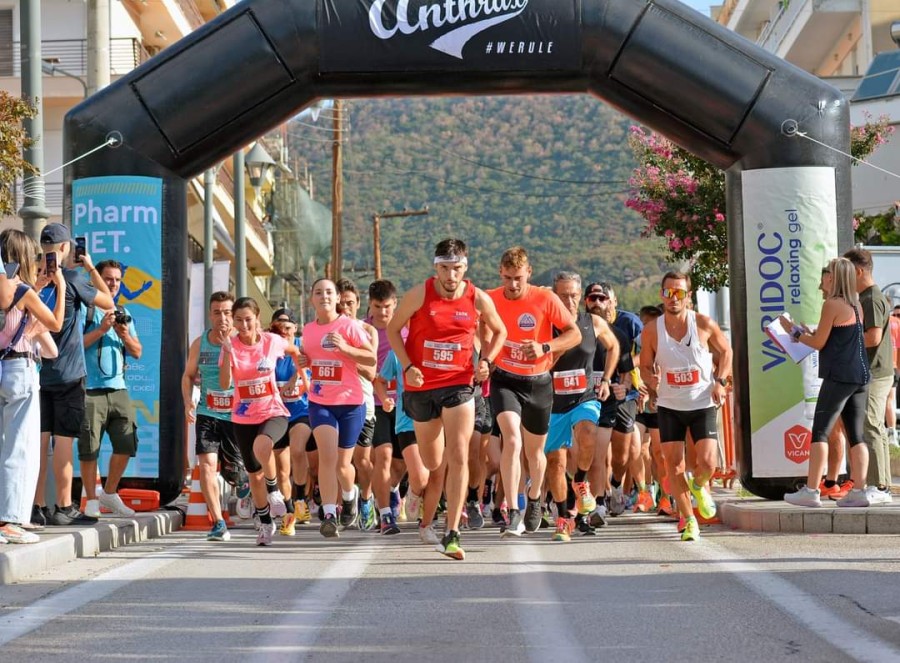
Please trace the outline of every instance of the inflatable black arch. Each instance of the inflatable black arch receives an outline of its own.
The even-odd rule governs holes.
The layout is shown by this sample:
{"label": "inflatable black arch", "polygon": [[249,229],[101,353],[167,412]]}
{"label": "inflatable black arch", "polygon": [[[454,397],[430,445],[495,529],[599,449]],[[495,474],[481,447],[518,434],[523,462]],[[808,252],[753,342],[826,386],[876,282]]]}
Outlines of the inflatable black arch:
{"label": "inflatable black arch", "polygon": [[748,331],[761,323],[754,311],[768,300],[761,292],[748,293],[742,179],[749,170],[825,168],[833,182],[831,225],[842,249],[852,244],[849,160],[818,144],[793,136],[797,128],[825,144],[849,151],[849,105],[838,90],[756,46],[675,0],[245,0],[72,110],[65,119],[66,161],[90,151],[113,135],[122,139],[121,147],[96,152],[73,165],[66,174],[66,216],[72,217],[72,182],[89,177],[132,175],[160,178],[163,183],[162,270],[163,334],[160,366],[159,477],[125,483],[159,489],[164,504],[180,494],[185,460],[180,380],[185,355],[187,283],[186,182],[318,99],[350,97],[588,92],[727,171],[728,216],[738,448],[742,483],[755,494],[778,499],[796,478],[766,478],[753,473]]}

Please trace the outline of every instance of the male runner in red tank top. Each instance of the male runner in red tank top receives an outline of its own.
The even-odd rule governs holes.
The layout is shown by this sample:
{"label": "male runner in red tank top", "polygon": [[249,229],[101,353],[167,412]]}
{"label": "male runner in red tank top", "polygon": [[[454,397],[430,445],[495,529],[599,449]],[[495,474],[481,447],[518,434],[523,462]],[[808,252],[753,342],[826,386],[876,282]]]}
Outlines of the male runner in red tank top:
{"label": "male runner in red tank top", "polygon": [[[459,526],[468,480],[467,453],[475,418],[473,380],[487,380],[493,361],[506,338],[506,331],[490,298],[463,277],[467,269],[467,247],[460,239],[445,239],[436,246],[434,260],[436,275],[408,292],[400,302],[388,327],[389,341],[403,369],[404,387],[403,408],[413,421],[422,461],[431,472],[441,467],[446,446],[448,464],[445,490],[448,502],[447,530],[436,550],[453,559],[464,559],[464,551],[459,544]],[[479,318],[492,334],[491,340],[483,350],[477,369],[473,371],[473,347]],[[408,335],[404,343],[401,331],[408,323]]]}

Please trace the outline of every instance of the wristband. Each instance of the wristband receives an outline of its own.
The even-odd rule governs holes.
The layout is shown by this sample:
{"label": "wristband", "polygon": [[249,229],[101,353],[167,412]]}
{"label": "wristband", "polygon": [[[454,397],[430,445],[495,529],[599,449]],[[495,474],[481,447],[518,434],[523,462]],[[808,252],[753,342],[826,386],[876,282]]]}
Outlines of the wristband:
{"label": "wristband", "polygon": [[403,374],[405,375],[414,365],[413,363],[409,363],[404,369]]}

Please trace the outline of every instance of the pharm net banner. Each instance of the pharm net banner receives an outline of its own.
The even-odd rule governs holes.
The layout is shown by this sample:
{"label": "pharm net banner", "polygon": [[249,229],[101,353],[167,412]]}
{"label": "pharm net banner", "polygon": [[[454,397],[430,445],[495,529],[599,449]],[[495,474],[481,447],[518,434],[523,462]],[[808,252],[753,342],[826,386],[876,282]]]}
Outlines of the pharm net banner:
{"label": "pharm net banner", "polygon": [[581,70],[581,32],[575,0],[320,0],[318,15],[322,72],[369,72],[437,70],[444,71],[500,71]]}
{"label": "pharm net banner", "polygon": [[[72,184],[73,235],[87,237],[87,250],[94,264],[113,258],[122,264],[122,284],[115,303],[128,309],[143,349],[141,360],[128,358],[125,379],[136,412],[138,428],[138,454],[129,464],[126,477],[159,477],[159,396],[162,313],[161,260],[163,179],[131,176],[115,176],[80,179]],[[101,446],[100,468],[107,468],[111,450],[109,441],[105,438]]]}
{"label": "pharm net banner", "polygon": [[746,170],[742,174],[747,302],[751,439],[753,476],[763,478],[806,476],[810,445],[812,417],[819,386],[817,353],[796,365],[765,332],[766,326],[786,310],[794,320],[814,326],[818,321],[823,300],[818,288],[822,269],[837,253],[836,187],[834,169],[825,167]]}

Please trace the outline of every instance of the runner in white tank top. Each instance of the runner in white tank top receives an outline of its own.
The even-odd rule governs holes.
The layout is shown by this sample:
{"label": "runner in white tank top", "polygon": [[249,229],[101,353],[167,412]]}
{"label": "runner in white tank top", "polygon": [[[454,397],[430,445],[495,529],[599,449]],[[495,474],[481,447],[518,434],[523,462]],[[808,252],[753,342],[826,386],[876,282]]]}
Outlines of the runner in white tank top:
{"label": "runner in white tank top", "polygon": [[709,350],[701,344],[697,329],[696,312],[687,309],[687,334],[680,340],[673,339],[666,330],[665,316],[661,316],[656,320],[657,337],[656,364],[660,367],[659,385],[657,391],[657,405],[674,410],[687,411],[702,409],[713,406],[712,394],[713,380],[713,366],[712,355]]}

